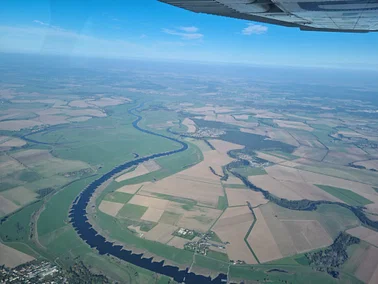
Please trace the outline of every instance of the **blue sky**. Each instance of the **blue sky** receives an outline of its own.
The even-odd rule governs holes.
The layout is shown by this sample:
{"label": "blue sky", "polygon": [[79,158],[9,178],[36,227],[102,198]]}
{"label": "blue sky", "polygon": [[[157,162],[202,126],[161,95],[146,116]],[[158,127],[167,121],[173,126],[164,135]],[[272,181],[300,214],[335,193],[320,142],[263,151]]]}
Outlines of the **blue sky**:
{"label": "blue sky", "polygon": [[51,0],[0,0],[0,52],[38,53],[120,58],[134,58],[227,62],[254,64],[308,66],[378,69],[378,33],[360,34],[326,33],[318,32],[303,32],[298,29],[282,27],[202,14],[197,14],[161,3],[156,0],[91,1]]}

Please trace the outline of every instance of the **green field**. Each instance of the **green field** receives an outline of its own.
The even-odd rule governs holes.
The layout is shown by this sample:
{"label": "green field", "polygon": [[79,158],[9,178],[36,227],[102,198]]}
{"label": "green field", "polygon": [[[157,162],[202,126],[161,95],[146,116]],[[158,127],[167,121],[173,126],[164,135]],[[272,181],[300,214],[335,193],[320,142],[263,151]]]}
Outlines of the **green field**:
{"label": "green field", "polygon": [[117,216],[121,218],[140,219],[147,210],[148,208],[146,207],[133,204],[125,204],[118,213],[118,215]]}
{"label": "green field", "polygon": [[42,236],[58,229],[68,224],[68,213],[71,203],[80,192],[91,182],[96,178],[92,177],[78,181],[77,181],[64,188],[59,192],[53,196],[46,205],[45,210],[41,214],[38,221],[38,234]]}
{"label": "green field", "polygon": [[228,201],[226,196],[219,196],[218,198],[218,202],[217,209],[221,210],[225,210],[228,206]]}
{"label": "green field", "polygon": [[335,187],[323,185],[315,185],[318,187],[332,195],[345,202],[353,206],[362,206],[373,203],[373,202],[357,194],[352,191],[346,189]]}
{"label": "green field", "polygon": [[221,261],[215,258],[213,258],[197,254],[196,253],[195,258],[194,266],[196,266],[203,269],[203,268],[215,271],[218,273],[227,273],[229,265],[228,261]]}
{"label": "green field", "polygon": [[215,251],[210,250],[208,251],[206,256],[209,258],[210,258],[221,261],[228,263],[229,261],[228,255],[225,253],[223,253]]}
{"label": "green field", "polygon": [[238,173],[244,176],[248,176],[261,175],[267,174],[264,168],[260,167],[257,167],[255,168],[247,166],[248,167],[234,168],[233,170]]}
{"label": "green field", "polygon": [[113,192],[108,194],[107,194],[104,199],[104,200],[109,201],[120,203],[126,203],[131,199],[133,195],[131,194],[120,192]]}
{"label": "green field", "polygon": [[[266,283],[314,283],[322,283],[326,284],[331,283],[340,283],[325,272],[318,272],[309,267],[301,266],[281,266],[273,265],[275,266],[263,265],[255,266],[239,265],[230,266],[230,275],[231,280],[236,281],[248,280]],[[345,274],[341,274],[341,283],[357,283],[359,281]]]}
{"label": "green field", "polygon": [[23,208],[12,215],[5,221],[0,224],[0,236],[3,241],[10,242],[25,242],[28,240],[30,233],[30,225],[31,217],[34,212],[39,209],[43,202],[40,201]]}
{"label": "green field", "polygon": [[172,213],[173,212],[164,211],[164,212],[160,218],[159,221],[159,223],[162,223],[172,225],[176,225],[179,220],[181,216],[180,214]]}

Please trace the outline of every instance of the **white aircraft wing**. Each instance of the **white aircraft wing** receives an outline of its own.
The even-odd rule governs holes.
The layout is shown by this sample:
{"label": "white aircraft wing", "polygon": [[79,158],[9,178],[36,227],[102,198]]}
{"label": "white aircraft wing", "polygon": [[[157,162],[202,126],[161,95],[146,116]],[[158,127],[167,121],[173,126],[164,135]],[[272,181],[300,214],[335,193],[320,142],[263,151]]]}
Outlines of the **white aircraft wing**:
{"label": "white aircraft wing", "polygon": [[302,30],[315,31],[348,32],[365,32],[378,31],[378,0],[272,0],[158,0],[184,9],[199,13],[203,13],[260,22],[292,27],[297,27]]}

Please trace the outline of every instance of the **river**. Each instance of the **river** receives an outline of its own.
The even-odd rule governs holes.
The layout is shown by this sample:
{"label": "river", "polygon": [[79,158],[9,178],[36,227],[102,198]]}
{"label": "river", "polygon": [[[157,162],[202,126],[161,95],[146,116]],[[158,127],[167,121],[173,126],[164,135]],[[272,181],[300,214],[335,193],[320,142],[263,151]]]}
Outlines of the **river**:
{"label": "river", "polygon": [[154,154],[149,156],[138,158],[118,166],[109,172],[100,177],[85,188],[75,200],[70,211],[69,217],[74,228],[79,235],[91,248],[95,248],[101,255],[108,254],[133,264],[151,271],[171,277],[177,282],[192,283],[224,283],[228,277],[224,274],[220,274],[213,279],[187,271],[189,269],[181,270],[177,267],[168,265],[164,265],[164,261],[156,262],[149,258],[143,258],[143,254],[133,254],[131,250],[126,250],[121,246],[108,241],[95,230],[90,223],[86,215],[86,208],[92,195],[99,186],[115,175],[132,166],[137,165],[151,159],[175,154],[186,150],[189,146],[185,142],[141,128],[138,125],[142,117],[134,112],[140,107],[138,106],[129,110],[129,113],[136,117],[133,123],[133,127],[145,133],[165,138],[176,142],[181,146],[179,149],[161,153]]}

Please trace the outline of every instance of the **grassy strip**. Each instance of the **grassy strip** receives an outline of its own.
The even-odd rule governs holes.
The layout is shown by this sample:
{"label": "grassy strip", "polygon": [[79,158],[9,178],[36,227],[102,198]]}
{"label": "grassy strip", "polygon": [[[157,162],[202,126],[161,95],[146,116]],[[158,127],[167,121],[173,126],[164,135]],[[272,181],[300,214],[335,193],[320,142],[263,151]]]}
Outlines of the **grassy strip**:
{"label": "grassy strip", "polygon": [[335,187],[323,185],[315,185],[330,194],[347,203],[353,206],[362,206],[373,203],[373,202],[357,194],[352,191],[346,189]]}
{"label": "grassy strip", "polygon": [[247,233],[244,238],[244,241],[255,258],[258,263],[260,264],[260,262],[250,245],[247,240],[247,239],[253,228],[257,220],[257,219],[252,209],[251,212],[254,218],[254,220],[249,229]]}

